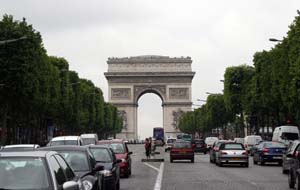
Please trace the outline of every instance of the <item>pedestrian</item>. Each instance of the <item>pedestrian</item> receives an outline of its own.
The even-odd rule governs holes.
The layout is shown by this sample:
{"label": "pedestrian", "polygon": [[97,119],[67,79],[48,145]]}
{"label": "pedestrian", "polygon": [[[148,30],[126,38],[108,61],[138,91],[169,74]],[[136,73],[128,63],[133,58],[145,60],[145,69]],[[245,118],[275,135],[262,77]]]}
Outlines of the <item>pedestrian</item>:
{"label": "pedestrian", "polygon": [[149,159],[150,157],[150,152],[151,146],[148,138],[145,139],[145,144],[146,158]]}

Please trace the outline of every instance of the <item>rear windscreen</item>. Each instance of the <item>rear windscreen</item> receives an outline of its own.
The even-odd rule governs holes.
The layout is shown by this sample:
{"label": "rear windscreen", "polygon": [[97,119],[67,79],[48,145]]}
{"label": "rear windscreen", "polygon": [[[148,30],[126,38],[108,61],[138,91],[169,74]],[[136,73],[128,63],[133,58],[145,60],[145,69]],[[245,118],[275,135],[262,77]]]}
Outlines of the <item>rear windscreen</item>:
{"label": "rear windscreen", "polygon": [[187,142],[175,142],[174,146],[172,147],[177,148],[191,148],[191,143]]}
{"label": "rear windscreen", "polygon": [[224,150],[244,150],[244,148],[242,144],[223,144],[222,146],[221,144],[221,149]]}

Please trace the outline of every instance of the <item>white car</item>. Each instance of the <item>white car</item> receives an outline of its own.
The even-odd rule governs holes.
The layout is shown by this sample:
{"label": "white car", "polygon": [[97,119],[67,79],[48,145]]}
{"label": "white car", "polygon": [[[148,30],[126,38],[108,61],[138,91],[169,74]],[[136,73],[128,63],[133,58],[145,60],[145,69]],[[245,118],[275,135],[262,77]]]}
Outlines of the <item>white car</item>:
{"label": "white car", "polygon": [[92,145],[90,144],[95,145],[97,143],[98,139],[98,135],[96,134],[81,134],[80,137],[83,145]]}
{"label": "white car", "polygon": [[165,152],[167,152],[167,151],[172,149],[170,148],[172,148],[174,143],[176,140],[176,138],[168,138],[166,142],[165,148]]}
{"label": "white car", "polygon": [[58,136],[60,137],[55,137],[51,139],[51,140],[48,144],[47,146],[53,146],[70,145],[76,145],[81,146],[82,144],[81,138],[78,136]]}

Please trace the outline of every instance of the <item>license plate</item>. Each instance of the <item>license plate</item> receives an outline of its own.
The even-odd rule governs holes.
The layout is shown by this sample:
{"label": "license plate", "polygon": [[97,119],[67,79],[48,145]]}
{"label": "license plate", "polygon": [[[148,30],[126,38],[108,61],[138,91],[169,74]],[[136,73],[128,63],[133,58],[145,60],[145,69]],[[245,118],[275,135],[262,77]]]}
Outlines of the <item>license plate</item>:
{"label": "license plate", "polygon": [[275,157],[277,156],[273,157],[273,159],[282,159],[282,157]]}
{"label": "license plate", "polygon": [[183,151],[179,153],[185,154],[187,152]]}
{"label": "license plate", "polygon": [[240,158],[233,158],[233,160],[240,160]]}

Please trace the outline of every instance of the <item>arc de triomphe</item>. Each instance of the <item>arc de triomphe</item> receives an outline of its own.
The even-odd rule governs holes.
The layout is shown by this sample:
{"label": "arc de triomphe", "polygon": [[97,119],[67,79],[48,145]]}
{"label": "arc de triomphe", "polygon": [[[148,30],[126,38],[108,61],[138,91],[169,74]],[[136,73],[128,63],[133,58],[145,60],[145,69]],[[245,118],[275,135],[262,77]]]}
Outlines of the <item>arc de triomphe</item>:
{"label": "arc de triomphe", "polygon": [[[137,117],[138,101],[140,97],[146,93],[153,93],[158,95],[162,99],[163,115],[163,125],[166,136],[174,136],[180,132],[178,129],[178,119],[185,111],[190,111],[192,106],[191,97],[192,92],[191,85],[195,72],[193,72],[191,67],[192,61],[190,57],[177,57],[173,58],[166,56],[136,56],[138,57],[112,58],[108,58],[108,72],[104,73],[108,82],[109,96],[109,102],[116,105],[123,119],[123,128],[121,133],[117,134],[117,138],[132,139],[137,139]],[[152,126],[156,128],[161,126]]]}

